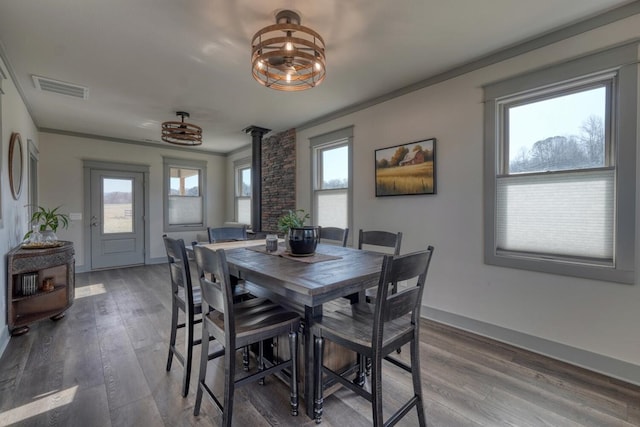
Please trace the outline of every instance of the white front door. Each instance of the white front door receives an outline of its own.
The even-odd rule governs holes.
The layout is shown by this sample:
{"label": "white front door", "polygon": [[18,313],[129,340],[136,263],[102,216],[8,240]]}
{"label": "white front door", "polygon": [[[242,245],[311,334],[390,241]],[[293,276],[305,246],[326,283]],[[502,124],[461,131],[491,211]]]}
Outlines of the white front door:
{"label": "white front door", "polygon": [[140,264],[144,264],[145,258],[144,204],[143,183],[144,175],[140,172],[95,169],[91,169],[90,206],[91,264],[91,269],[97,269],[117,267]]}

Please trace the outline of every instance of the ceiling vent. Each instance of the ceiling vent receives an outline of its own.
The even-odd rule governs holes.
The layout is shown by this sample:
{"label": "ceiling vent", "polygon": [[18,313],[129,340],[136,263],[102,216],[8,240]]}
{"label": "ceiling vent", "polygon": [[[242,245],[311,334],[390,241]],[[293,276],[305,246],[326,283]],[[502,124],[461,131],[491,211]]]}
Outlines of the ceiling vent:
{"label": "ceiling vent", "polygon": [[64,95],[82,99],[88,99],[88,88],[83,86],[73,84],[33,75],[32,77],[34,82],[35,87],[39,90],[47,92],[51,92]]}

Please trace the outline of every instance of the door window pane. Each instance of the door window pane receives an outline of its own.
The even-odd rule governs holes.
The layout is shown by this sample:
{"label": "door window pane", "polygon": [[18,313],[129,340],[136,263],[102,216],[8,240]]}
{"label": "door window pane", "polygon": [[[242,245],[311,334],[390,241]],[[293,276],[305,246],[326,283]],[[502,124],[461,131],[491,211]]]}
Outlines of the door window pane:
{"label": "door window pane", "polygon": [[102,228],[104,234],[123,233],[129,233],[133,232],[133,207],[132,203],[133,187],[133,179],[103,178],[102,181],[103,197]]}

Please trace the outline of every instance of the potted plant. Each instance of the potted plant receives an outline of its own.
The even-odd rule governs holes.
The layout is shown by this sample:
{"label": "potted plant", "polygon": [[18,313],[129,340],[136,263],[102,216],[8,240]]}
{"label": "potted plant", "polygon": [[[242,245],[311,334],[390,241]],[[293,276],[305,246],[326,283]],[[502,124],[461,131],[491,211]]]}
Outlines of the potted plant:
{"label": "potted plant", "polygon": [[286,214],[279,218],[278,223],[278,227],[280,232],[284,234],[286,239],[290,229],[297,227],[303,227],[305,222],[311,216],[303,209],[299,209],[297,210],[289,210]]}
{"label": "potted plant", "polygon": [[318,227],[304,225],[306,220],[311,216],[302,209],[296,210],[289,210],[288,213],[281,217],[278,222],[278,226],[281,232],[285,233],[285,241],[287,246],[287,250],[294,256],[308,256],[314,254],[319,238],[319,232]]}
{"label": "potted plant", "polygon": [[43,240],[53,241],[57,240],[56,232],[59,227],[68,228],[69,222],[69,216],[58,211],[61,206],[52,209],[48,209],[38,205],[37,208],[31,215],[30,224],[32,224],[32,230],[26,233],[24,238],[27,239],[36,231],[42,234]]}

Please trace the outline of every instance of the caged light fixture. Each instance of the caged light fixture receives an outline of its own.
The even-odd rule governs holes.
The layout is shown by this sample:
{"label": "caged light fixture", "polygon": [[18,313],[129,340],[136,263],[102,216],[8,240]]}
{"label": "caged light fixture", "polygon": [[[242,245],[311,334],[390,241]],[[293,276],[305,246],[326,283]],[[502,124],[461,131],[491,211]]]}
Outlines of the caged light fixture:
{"label": "caged light fixture", "polygon": [[265,27],[256,33],[252,40],[252,74],[255,79],[264,86],[283,91],[298,91],[313,88],[324,80],[326,73],[325,44],[321,36],[313,30],[300,24],[300,15],[290,10],[282,10],[276,14],[276,24]]}
{"label": "caged light fixture", "polygon": [[181,111],[177,111],[176,115],[181,117],[181,121],[169,121],[162,123],[162,140],[169,143],[186,146],[196,146],[202,144],[202,128],[196,125],[184,122],[185,117],[190,117],[189,113]]}

